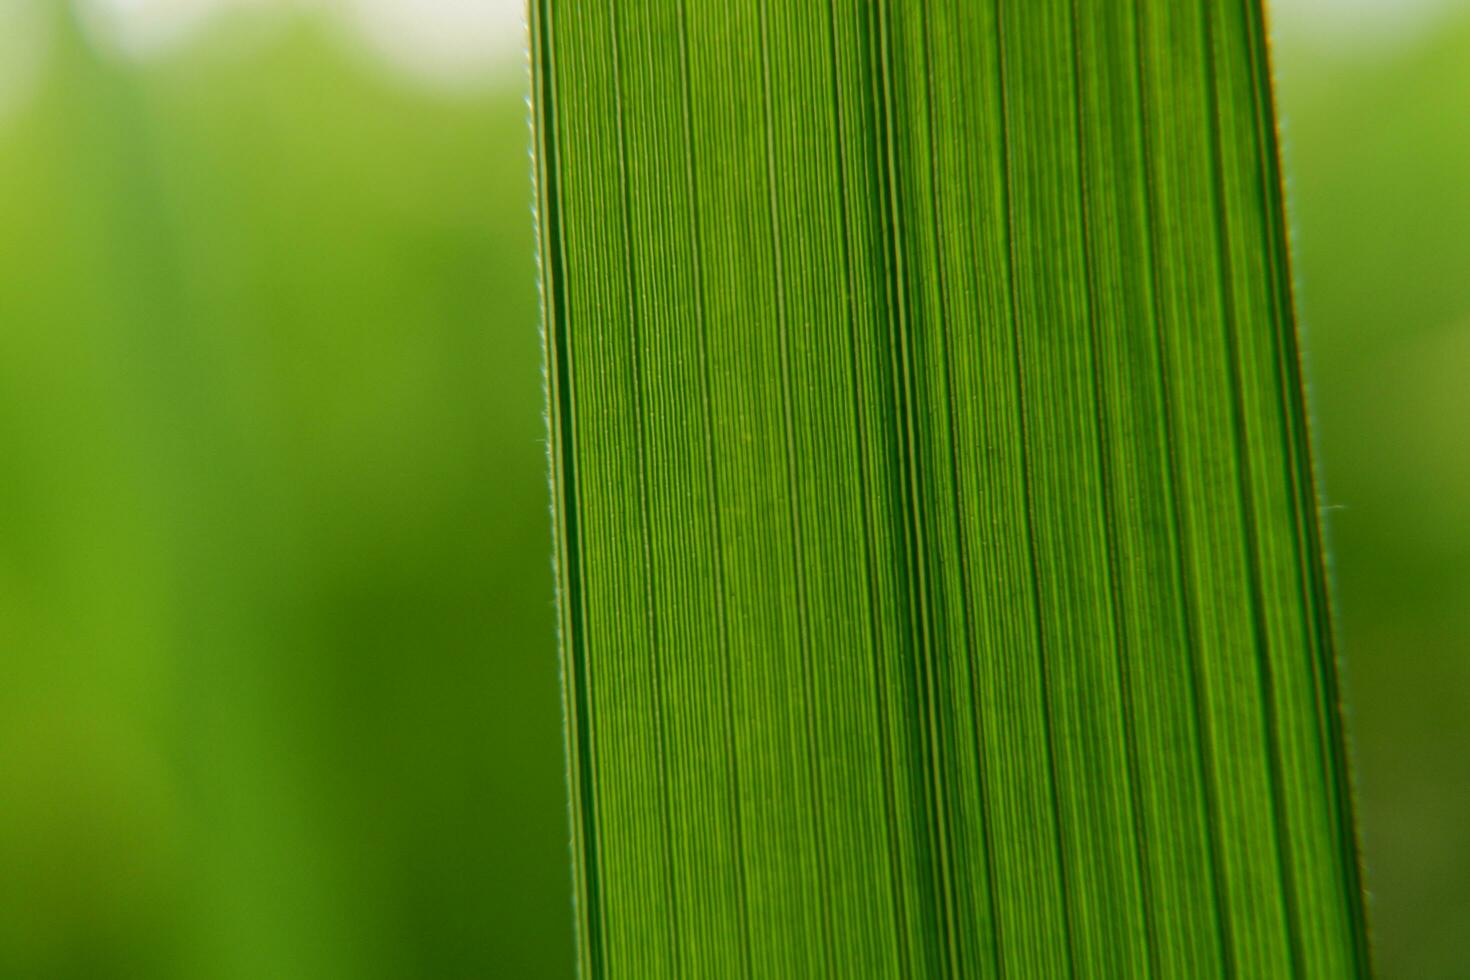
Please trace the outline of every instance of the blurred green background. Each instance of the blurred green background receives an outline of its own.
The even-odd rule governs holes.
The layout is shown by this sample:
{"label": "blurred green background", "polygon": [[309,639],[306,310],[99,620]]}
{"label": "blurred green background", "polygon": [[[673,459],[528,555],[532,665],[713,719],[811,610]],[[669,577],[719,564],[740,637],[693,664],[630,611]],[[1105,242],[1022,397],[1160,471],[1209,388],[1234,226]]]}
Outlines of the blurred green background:
{"label": "blurred green background", "polygon": [[1448,3],[1416,24],[1389,19],[1352,33],[1333,21],[1331,2],[1316,0],[1314,16],[1282,17],[1276,54],[1300,308],[1306,337],[1319,471],[1327,516],[1370,897],[1370,918],[1382,976],[1389,978],[1470,978],[1470,532],[1470,4]]}
{"label": "blurred green background", "polygon": [[[404,36],[404,10],[428,11],[428,0],[0,1],[0,979],[570,977],[571,922],[550,574],[523,67],[512,16],[497,43],[439,51]],[[1277,47],[1299,281],[1331,534],[1376,933],[1384,977],[1470,976],[1464,924],[1470,917],[1470,8],[1379,20],[1370,0],[1279,0]],[[433,0],[441,8],[469,12],[474,0]]]}
{"label": "blurred green background", "polygon": [[451,978],[571,976],[571,922],[551,580],[523,65],[514,60],[455,88],[396,72],[347,34],[335,14],[243,9],[182,42],[133,58],[109,44],[105,26],[47,2],[21,15],[44,53],[0,125],[0,978]]}

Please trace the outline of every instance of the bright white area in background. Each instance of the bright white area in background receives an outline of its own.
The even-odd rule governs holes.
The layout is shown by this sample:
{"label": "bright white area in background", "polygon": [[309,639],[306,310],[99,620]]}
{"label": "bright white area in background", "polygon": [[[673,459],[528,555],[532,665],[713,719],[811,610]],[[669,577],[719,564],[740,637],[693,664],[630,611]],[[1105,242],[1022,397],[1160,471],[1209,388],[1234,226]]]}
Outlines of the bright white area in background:
{"label": "bright white area in background", "polygon": [[523,64],[525,43],[525,0],[348,0],[340,4],[349,22],[372,48],[384,55],[392,63],[425,80],[451,84],[460,79],[473,77],[504,63]]}
{"label": "bright white area in background", "polygon": [[[143,58],[185,42],[227,14],[286,14],[305,11],[320,12],[337,21],[354,39],[410,75],[430,83],[450,86],[478,81],[510,64],[520,64],[524,56],[524,0],[74,0],[96,41],[129,55]],[[0,0],[1,5],[20,0]]]}
{"label": "bright white area in background", "polygon": [[165,49],[186,40],[198,32],[217,14],[230,7],[258,7],[272,5],[271,0],[77,0],[82,21],[97,40],[132,55],[143,55]]}
{"label": "bright white area in background", "polygon": [[1267,0],[1274,28],[1280,34],[1288,34],[1295,39],[1318,41],[1325,45],[1340,43],[1379,43],[1409,39],[1419,31],[1433,25],[1441,15],[1470,6],[1470,0]]}

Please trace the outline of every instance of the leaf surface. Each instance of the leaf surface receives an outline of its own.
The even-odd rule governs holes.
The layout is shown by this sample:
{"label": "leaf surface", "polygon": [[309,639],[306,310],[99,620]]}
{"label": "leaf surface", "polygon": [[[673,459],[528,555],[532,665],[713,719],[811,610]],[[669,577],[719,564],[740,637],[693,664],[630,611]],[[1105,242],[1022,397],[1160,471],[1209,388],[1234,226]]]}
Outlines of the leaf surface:
{"label": "leaf surface", "polygon": [[1289,279],[1263,16],[1255,1],[1077,0],[777,3],[772,0],[534,0],[532,26],[540,224],[581,964],[584,976],[1348,976],[1368,973],[1365,930]]}

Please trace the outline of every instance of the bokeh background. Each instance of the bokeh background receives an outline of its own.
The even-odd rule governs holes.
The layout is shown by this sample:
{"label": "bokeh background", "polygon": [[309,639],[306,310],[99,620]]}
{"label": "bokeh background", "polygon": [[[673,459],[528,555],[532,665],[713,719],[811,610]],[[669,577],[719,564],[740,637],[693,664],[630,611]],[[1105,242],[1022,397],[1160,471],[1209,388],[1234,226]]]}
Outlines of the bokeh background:
{"label": "bokeh background", "polygon": [[[520,11],[514,0],[0,0],[0,980],[570,977],[572,960]],[[1470,3],[1446,0],[1276,0],[1275,33],[1299,284],[1333,557],[1377,944],[1384,977],[1470,976],[1470,411]]]}

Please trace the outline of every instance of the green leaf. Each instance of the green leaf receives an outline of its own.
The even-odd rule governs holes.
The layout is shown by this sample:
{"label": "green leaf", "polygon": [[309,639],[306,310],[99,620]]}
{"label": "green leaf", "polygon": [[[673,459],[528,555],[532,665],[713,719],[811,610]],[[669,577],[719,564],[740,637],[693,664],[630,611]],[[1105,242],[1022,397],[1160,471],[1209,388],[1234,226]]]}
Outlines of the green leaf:
{"label": "green leaf", "polygon": [[1262,11],[1254,0],[1041,0],[785,3],[768,0],[537,0],[532,6],[534,109],[581,968],[585,977],[1352,976],[1370,970],[1293,315]]}

